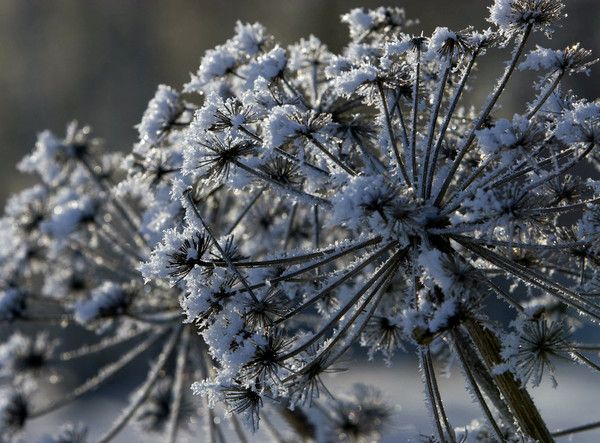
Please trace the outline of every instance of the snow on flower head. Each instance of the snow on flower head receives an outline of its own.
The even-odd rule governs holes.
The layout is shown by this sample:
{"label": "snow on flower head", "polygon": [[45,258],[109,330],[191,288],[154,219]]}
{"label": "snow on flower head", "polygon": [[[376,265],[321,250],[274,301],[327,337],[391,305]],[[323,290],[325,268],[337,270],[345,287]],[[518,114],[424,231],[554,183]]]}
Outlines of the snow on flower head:
{"label": "snow on flower head", "polygon": [[314,69],[315,65],[325,64],[329,61],[331,54],[328,50],[326,45],[314,35],[310,35],[309,39],[301,39],[299,43],[295,44],[290,47],[290,56],[289,65],[290,69],[298,70],[307,69]]}
{"label": "snow on flower head", "polygon": [[465,42],[463,37],[445,27],[437,27],[429,40],[427,48],[430,54],[427,55],[431,58],[435,58],[440,55],[447,56],[452,56],[456,48],[465,47]]}
{"label": "snow on flower head", "polygon": [[61,195],[55,203],[49,219],[42,224],[42,230],[58,238],[65,238],[75,231],[78,225],[89,223],[93,221],[96,214],[97,207],[94,199],[87,195],[80,195],[73,193],[66,193],[65,195]]}
{"label": "snow on flower head", "polygon": [[0,346],[0,373],[8,374],[12,371],[16,372],[23,376],[40,371],[49,361],[52,355],[56,343],[48,340],[48,334],[44,333],[40,333],[34,339],[18,333],[11,335],[7,342]]}
{"label": "snow on flower head", "polygon": [[26,172],[36,172],[43,178],[45,182],[51,185],[56,184],[64,178],[62,173],[63,169],[62,158],[66,155],[64,142],[49,131],[44,131],[38,135],[34,152],[23,159],[19,164],[19,170]]}
{"label": "snow on flower head", "polygon": [[368,10],[361,8],[356,8],[341,16],[341,21],[347,24],[349,28],[351,39],[356,40],[367,37],[372,33],[376,35],[376,31],[383,34],[389,32],[398,31],[415,23],[415,21],[406,19],[405,13],[404,9],[395,7],[380,7],[374,10]]}
{"label": "snow on flower head", "polygon": [[273,109],[267,124],[268,135],[266,140],[269,147],[275,148],[279,147],[289,139],[292,138],[297,134],[302,132],[306,129],[300,122],[298,117],[301,111],[296,107],[292,105],[286,105]]}
{"label": "snow on flower head", "polygon": [[269,41],[269,37],[266,32],[266,29],[259,23],[250,24],[237,21],[235,28],[235,35],[232,40],[233,45],[240,53],[249,55],[250,56],[254,56],[259,53],[264,49],[265,44]]}
{"label": "snow on flower head", "polygon": [[105,317],[115,316],[125,311],[131,302],[131,293],[120,285],[112,282],[104,282],[102,285],[92,291],[89,300],[78,302],[75,307],[75,319],[82,324],[87,324],[95,320]]}
{"label": "snow on flower head", "polygon": [[365,32],[369,30],[375,24],[374,19],[370,13],[361,8],[355,8],[348,13],[341,15],[341,21],[348,24],[350,31],[351,38],[355,38],[361,35]]}
{"label": "snow on flower head", "polygon": [[5,208],[5,212],[15,227],[26,232],[32,232],[40,228],[41,225],[48,215],[48,207],[47,200],[49,195],[48,190],[45,186],[40,185],[36,185],[10,197]]}
{"label": "snow on flower head", "polygon": [[18,166],[20,171],[38,174],[45,184],[54,187],[73,177],[78,167],[75,160],[84,158],[93,152],[98,140],[89,138],[90,128],[86,126],[80,128],[76,122],[71,122],[67,127],[65,136],[62,140],[49,131],[44,131],[39,134],[33,152],[22,159]]}
{"label": "snow on flower head", "polygon": [[155,95],[150,101],[140,123],[137,128],[139,133],[140,142],[144,144],[153,144],[157,142],[160,137],[175,121],[179,116],[183,109],[183,105],[180,100],[179,93],[169,86],[164,85],[160,85]]}
{"label": "snow on flower head", "polygon": [[334,80],[336,86],[342,94],[349,96],[357,91],[359,87],[367,83],[373,82],[377,77],[377,71],[376,67],[365,64],[342,71],[336,74],[334,71],[330,71],[330,75]]}
{"label": "snow on flower head", "polygon": [[255,62],[251,63],[246,70],[246,84],[248,88],[251,88],[259,77],[265,78],[267,80],[271,80],[281,74],[287,62],[287,57],[284,49],[280,47],[275,47],[275,48],[257,58]]}
{"label": "snow on flower head", "polygon": [[233,71],[236,64],[236,58],[228,46],[223,45],[206,52],[201,61],[200,65],[196,74],[192,76],[190,82],[185,85],[184,92],[197,92],[207,85],[211,82],[218,79],[228,73]]}
{"label": "snow on flower head", "polygon": [[585,102],[579,101],[571,104],[571,109],[564,111],[564,117],[558,125],[556,129],[556,136],[566,143],[585,143],[589,146],[595,146],[600,140],[600,102]]}
{"label": "snow on flower head", "polygon": [[560,0],[495,0],[493,5],[489,8],[490,12],[489,21],[495,24],[503,31],[512,31],[530,26],[549,32],[551,26],[554,22],[563,17],[564,3]]}
{"label": "snow on flower head", "polygon": [[578,43],[561,50],[555,50],[544,48],[539,46],[534,50],[527,54],[524,61],[519,66],[519,70],[552,71],[558,70],[562,72],[571,74],[582,73],[589,75],[591,66],[597,62],[597,59],[591,59],[591,51],[583,48]]}

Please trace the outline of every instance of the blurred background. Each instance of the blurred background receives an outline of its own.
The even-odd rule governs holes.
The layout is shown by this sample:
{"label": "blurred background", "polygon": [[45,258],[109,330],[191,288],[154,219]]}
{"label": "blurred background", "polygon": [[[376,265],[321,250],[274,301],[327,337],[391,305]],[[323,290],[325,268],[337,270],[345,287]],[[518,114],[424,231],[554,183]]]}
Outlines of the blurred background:
{"label": "blurred background", "polygon": [[[383,4],[404,6],[409,17],[420,18],[421,24],[410,31],[430,33],[437,25],[459,30],[469,25],[484,26],[490,1],[474,0],[284,0],[168,0],[0,0],[0,147],[2,154],[0,165],[0,205],[4,205],[7,195],[24,186],[28,178],[16,173],[14,165],[33,146],[37,132],[47,128],[62,135],[67,122],[73,119],[94,126],[96,136],[103,137],[111,149],[128,150],[137,137],[134,127],[159,83],[179,87],[189,79],[189,73],[196,70],[203,52],[231,37],[236,20],[262,22],[281,44],[291,43],[312,33],[334,50],[339,50],[347,40],[346,27],[339,23],[339,15],[356,6],[375,7]],[[537,42],[556,48],[579,41],[600,56],[600,0],[567,0],[568,17],[549,43],[542,34],[536,36]],[[505,110],[519,110],[532,93],[528,82],[511,82],[503,104]],[[576,91],[586,97],[600,97],[600,83],[591,78],[578,77]],[[483,65],[479,74],[481,84],[489,85],[490,76],[496,76],[500,67],[493,58],[505,56],[503,52],[495,50],[488,57],[489,70]],[[481,89],[481,94],[487,94],[488,86]],[[570,78],[568,87],[575,87]]]}
{"label": "blurred background", "polygon": [[[291,43],[310,34],[316,35],[335,52],[347,42],[346,27],[339,23],[339,15],[357,6],[373,7],[384,5],[404,6],[409,17],[422,20],[410,32],[429,34],[437,25],[459,30],[469,25],[484,27],[490,0],[197,0],[0,0],[0,206],[4,205],[8,195],[26,185],[31,179],[16,172],[15,164],[33,147],[37,132],[47,128],[62,135],[67,122],[74,119],[93,126],[95,134],[105,139],[109,149],[128,150],[138,137],[134,128],[159,84],[164,83],[179,88],[197,68],[203,52],[231,37],[236,20],[262,22],[281,44]],[[423,406],[420,378],[411,358],[388,369],[382,368],[381,361],[362,364],[359,370],[338,377],[331,381],[333,387],[347,385],[349,381],[376,382],[382,389],[399,414],[387,441],[399,441],[397,435],[406,429],[427,431],[429,419]],[[548,382],[534,393],[553,428],[597,420],[597,400],[588,392],[599,392],[600,380],[584,368],[574,376],[559,378],[561,385],[554,391]],[[556,48],[579,41],[600,56],[600,0],[566,0],[568,17],[549,42],[543,35],[536,35],[533,42]],[[125,374],[89,403],[62,409],[58,415],[41,419],[26,437],[26,442],[54,429],[57,424],[74,416],[95,417],[95,428],[108,424],[114,416],[98,412],[114,409],[116,399],[109,394],[120,390]],[[465,425],[472,417],[481,415],[465,395],[461,376],[442,381],[441,389],[447,392],[457,425]],[[532,95],[531,76],[524,81],[512,81],[502,102],[502,113],[521,111]],[[506,56],[505,52],[495,50],[490,52],[474,86],[476,94],[485,96],[502,66],[499,62]],[[598,66],[592,76],[566,79],[566,86],[583,97],[599,97]],[[600,442],[600,432],[578,436],[574,442]],[[116,441],[137,441],[134,433],[126,433]],[[564,412],[565,405],[570,405],[568,414]]]}

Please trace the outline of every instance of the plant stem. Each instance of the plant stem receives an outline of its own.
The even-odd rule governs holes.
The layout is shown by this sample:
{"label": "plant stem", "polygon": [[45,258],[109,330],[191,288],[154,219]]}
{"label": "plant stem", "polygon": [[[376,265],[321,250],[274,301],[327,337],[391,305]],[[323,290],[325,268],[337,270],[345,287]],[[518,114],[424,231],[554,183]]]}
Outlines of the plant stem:
{"label": "plant stem", "polygon": [[461,147],[449,171],[435,200],[435,205],[438,206],[440,205],[464,157],[471,147],[476,135],[476,131],[480,129],[483,124],[492,111],[505,88],[510,78],[525,47],[525,45],[534,25],[530,23],[527,25],[515,50],[512,58],[494,92],[488,101],[487,104],[475,123]]}
{"label": "plant stem", "polygon": [[597,422],[595,422],[559,431],[552,433],[552,437],[560,437],[569,435],[590,430],[600,428],[600,421]]}
{"label": "plant stem", "polygon": [[500,341],[492,331],[484,327],[474,319],[465,321],[464,326],[486,365],[521,431],[528,436],[542,443],[550,443],[554,441],[552,436],[528,392],[523,388],[510,372],[495,374],[491,370],[503,362],[500,353],[501,348]]}
{"label": "plant stem", "polygon": [[406,168],[402,159],[399,152],[397,144],[395,135],[393,129],[391,115],[389,111],[386,95],[382,85],[379,82],[377,85],[384,112],[386,124],[387,129],[390,140],[391,145],[402,176],[406,183],[410,186],[411,184]]}

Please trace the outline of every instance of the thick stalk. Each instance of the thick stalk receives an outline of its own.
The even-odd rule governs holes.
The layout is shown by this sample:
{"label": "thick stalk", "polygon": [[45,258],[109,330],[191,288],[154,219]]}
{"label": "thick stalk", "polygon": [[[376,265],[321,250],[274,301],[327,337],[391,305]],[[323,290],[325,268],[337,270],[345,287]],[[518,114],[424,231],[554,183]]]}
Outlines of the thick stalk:
{"label": "thick stalk", "polygon": [[550,432],[547,427],[529,393],[520,384],[510,372],[495,374],[490,370],[503,362],[500,354],[501,346],[499,340],[494,333],[474,320],[467,320],[464,325],[472,341],[485,363],[522,433],[542,443],[550,443],[554,441]]}

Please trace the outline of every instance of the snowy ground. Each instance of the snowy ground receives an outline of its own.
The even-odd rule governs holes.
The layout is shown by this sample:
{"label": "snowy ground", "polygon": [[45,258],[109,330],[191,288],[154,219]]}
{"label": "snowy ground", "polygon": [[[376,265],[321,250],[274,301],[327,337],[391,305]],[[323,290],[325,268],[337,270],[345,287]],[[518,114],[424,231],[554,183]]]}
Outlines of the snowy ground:
{"label": "snowy ground", "polygon": [[[383,443],[418,442],[419,432],[430,433],[431,429],[428,416],[423,404],[422,386],[415,365],[408,361],[400,361],[388,369],[377,364],[364,363],[345,373],[328,376],[328,385],[335,392],[342,392],[354,382],[361,382],[378,386],[396,413],[394,423],[389,426]],[[600,390],[600,378],[585,368],[568,368],[558,367],[558,387],[554,390],[548,380],[542,386],[533,390],[534,397],[550,427],[554,430],[600,420],[600,412],[597,401]],[[32,422],[28,433],[24,435],[24,442],[36,442],[41,435],[55,431],[61,422],[77,420],[93,421],[90,432],[92,438],[98,436],[99,430],[108,426],[122,404],[115,402],[114,397],[109,398],[93,395],[71,407],[65,407],[50,417],[42,417]],[[463,426],[481,415],[476,405],[472,403],[464,390],[464,384],[460,374],[455,374],[449,379],[440,377],[440,388],[445,399],[448,413],[454,426]],[[120,443],[147,442],[158,441],[141,434],[135,428],[127,429],[113,441]],[[558,440],[586,443],[596,443],[600,441],[600,431],[593,431]],[[187,437],[182,435],[181,442],[205,442],[202,436]]]}

